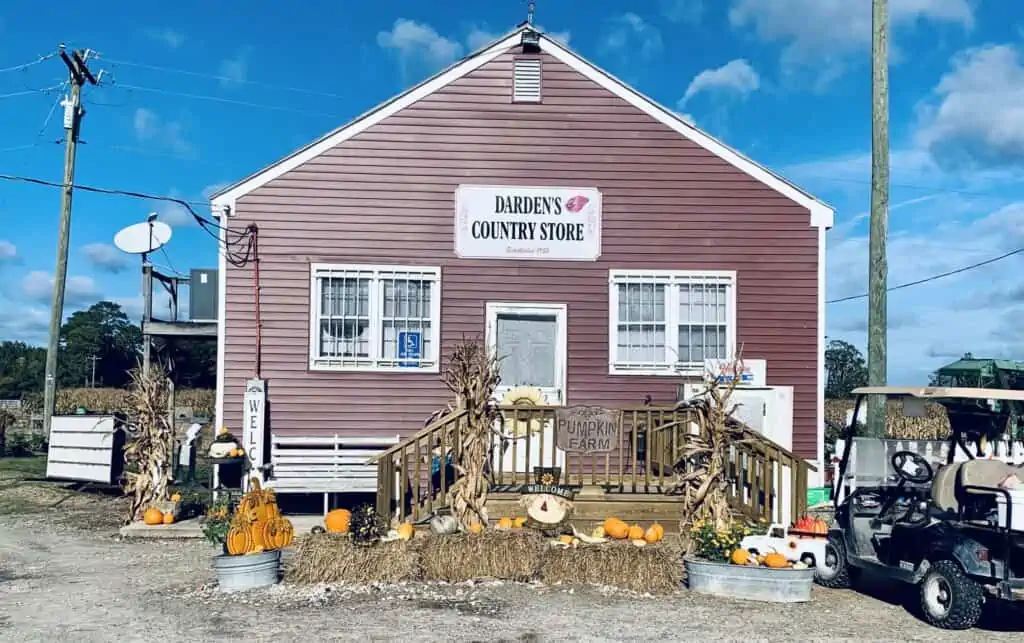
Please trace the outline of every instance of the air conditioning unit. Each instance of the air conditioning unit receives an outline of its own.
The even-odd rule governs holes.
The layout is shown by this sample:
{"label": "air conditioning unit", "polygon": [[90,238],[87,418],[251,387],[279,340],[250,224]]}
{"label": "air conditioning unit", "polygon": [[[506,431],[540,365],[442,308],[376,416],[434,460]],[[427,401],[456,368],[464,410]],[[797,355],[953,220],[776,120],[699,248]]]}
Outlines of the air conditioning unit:
{"label": "air conditioning unit", "polygon": [[190,273],[189,290],[189,319],[194,322],[214,322],[218,320],[218,269],[192,269]]}

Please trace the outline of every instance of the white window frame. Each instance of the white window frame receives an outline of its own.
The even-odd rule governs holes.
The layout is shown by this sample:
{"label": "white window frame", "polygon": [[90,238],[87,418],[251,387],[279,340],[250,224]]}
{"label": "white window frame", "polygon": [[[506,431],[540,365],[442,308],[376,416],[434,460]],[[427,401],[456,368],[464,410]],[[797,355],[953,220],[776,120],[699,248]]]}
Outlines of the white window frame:
{"label": "white window frame", "polygon": [[[440,373],[441,304],[441,268],[436,266],[343,264],[325,263],[310,263],[309,352],[309,371],[341,372]],[[430,325],[430,338],[435,354],[432,360],[417,366],[403,366],[386,363],[382,355],[381,336],[383,317],[384,292],[382,276],[387,273],[409,273],[434,284],[431,294]],[[337,358],[319,358],[321,303],[321,279],[329,277],[331,272],[357,272],[370,277],[369,316],[370,320],[369,333],[370,356],[363,364],[336,364]]]}
{"label": "white window frame", "polygon": [[736,313],[737,271],[721,270],[609,270],[609,322],[608,329],[609,375],[670,376],[691,376],[704,377],[704,366],[695,364],[680,364],[677,360],[679,317],[679,290],[675,287],[666,287],[666,352],[664,365],[656,367],[633,367],[623,366],[617,360],[618,330],[618,284],[625,282],[661,283],[676,287],[680,282],[700,283],[702,278],[718,283],[727,280],[726,299],[726,353],[730,357],[735,355],[737,338]]}

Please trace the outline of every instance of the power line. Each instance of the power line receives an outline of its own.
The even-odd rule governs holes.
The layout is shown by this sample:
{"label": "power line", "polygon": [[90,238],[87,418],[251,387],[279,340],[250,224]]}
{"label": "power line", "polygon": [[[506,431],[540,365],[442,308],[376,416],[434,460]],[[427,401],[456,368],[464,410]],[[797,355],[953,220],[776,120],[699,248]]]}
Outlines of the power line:
{"label": "power line", "polygon": [[344,99],[344,96],[327,92],[274,84],[251,80],[234,78],[227,76],[198,72],[154,65],[114,59],[100,55],[100,58],[114,65],[128,66],[168,73],[176,73],[195,77],[211,79],[229,83],[246,84],[265,87],[271,89],[339,99]]}
{"label": "power line", "polygon": [[0,99],[14,98],[15,97],[30,95],[34,95],[40,93],[48,93],[52,91],[62,89],[65,83],[60,83],[50,87],[39,89],[31,89],[5,94],[0,94]]}
{"label": "power line", "polygon": [[10,72],[22,70],[33,66],[39,64],[56,56],[56,53],[51,53],[46,55],[38,57],[36,60],[26,63],[5,68],[0,68],[0,73]]}
{"label": "power line", "polygon": [[[995,192],[991,191],[981,191],[950,188],[944,188],[936,186],[926,186],[910,184],[896,183],[890,182],[890,187],[931,192],[935,196],[946,194],[958,194],[968,196],[995,196]],[[807,179],[852,183],[860,185],[870,184],[870,179],[860,179],[848,178],[820,175],[805,175]]]}
{"label": "power line", "polygon": [[[887,292],[898,290],[930,282],[947,277],[985,266],[1024,252],[1024,248],[1020,248],[1006,253],[983,261],[914,281],[887,288]],[[827,301],[827,304],[839,303],[868,297],[868,292],[863,294],[855,295]]]}
{"label": "power line", "polygon": [[181,92],[158,88],[154,88],[120,83],[114,83],[110,86],[125,89],[153,93],[222,103],[298,114],[334,118],[340,118],[335,114],[278,106],[231,99],[214,96]]}
{"label": "power line", "polygon": [[[224,251],[227,261],[233,265],[240,267],[245,265],[251,260],[253,252],[253,232],[252,227],[242,232],[234,231],[200,215],[192,208],[190,204],[207,205],[207,203],[132,191],[71,184],[72,189],[95,193],[174,203],[186,209],[197,222],[202,230],[215,239]],[[0,174],[0,179],[46,186],[64,188],[63,184],[36,178]],[[219,233],[211,230],[211,227],[225,232],[225,240],[221,241]],[[238,254],[237,248],[246,243],[243,256]],[[229,233],[235,235],[234,239],[228,238]]]}

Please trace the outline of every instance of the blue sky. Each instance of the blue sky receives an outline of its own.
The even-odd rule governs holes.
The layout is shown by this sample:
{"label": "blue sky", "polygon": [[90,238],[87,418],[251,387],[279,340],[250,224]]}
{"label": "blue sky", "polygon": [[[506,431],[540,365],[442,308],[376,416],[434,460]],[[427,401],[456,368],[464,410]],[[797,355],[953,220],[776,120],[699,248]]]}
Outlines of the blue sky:
{"label": "blue sky", "polygon": [[[62,43],[100,52],[90,67],[105,71],[102,87],[88,87],[76,183],[202,200],[212,188],[239,179],[373,106],[514,26],[526,16],[524,0],[490,2],[397,0],[384,3],[247,3],[244,15],[226,3],[124,4],[117,9],[8,0],[0,9],[0,70],[31,61]],[[845,297],[865,292],[870,166],[870,4],[869,0],[640,0],[634,2],[538,0],[537,23],[576,51],[837,207],[836,228],[829,233],[828,298]],[[1024,38],[1020,3],[1000,0],[892,0],[890,286],[973,263],[1024,246]],[[1024,310],[1024,290],[1015,279],[1023,264],[1018,255],[977,270],[890,294],[890,382],[921,383],[929,371],[968,350],[978,354],[1024,358],[1024,344],[1013,329]],[[67,312],[103,297],[119,301],[134,315],[139,311],[137,259],[123,256],[110,246],[115,231],[155,210],[176,230],[161,263],[180,270],[217,265],[214,243],[177,206],[77,192],[74,201]],[[41,342],[45,331],[59,210],[59,191],[50,188],[0,182],[0,338]],[[19,71],[0,73],[0,172],[60,181],[62,164],[61,113],[53,87],[67,77],[62,62],[53,58]],[[828,335],[865,346],[866,299],[829,304]]]}

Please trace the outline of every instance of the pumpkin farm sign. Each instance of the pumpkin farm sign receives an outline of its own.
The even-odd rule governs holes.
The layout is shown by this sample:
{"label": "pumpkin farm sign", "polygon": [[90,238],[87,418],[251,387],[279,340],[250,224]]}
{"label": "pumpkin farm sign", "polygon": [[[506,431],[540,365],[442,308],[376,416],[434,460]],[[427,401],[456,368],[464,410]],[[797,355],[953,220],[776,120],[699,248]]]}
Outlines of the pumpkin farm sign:
{"label": "pumpkin farm sign", "polygon": [[605,453],[613,451],[620,442],[620,415],[618,411],[592,406],[578,406],[556,410],[556,444],[562,451],[586,454]]}

